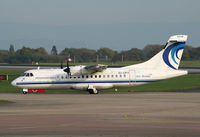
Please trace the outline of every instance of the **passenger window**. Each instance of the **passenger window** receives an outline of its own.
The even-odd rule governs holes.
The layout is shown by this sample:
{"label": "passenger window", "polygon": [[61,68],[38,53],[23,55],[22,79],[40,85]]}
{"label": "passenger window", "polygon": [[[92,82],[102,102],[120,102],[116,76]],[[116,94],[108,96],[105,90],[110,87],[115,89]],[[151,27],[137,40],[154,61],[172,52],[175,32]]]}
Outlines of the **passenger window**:
{"label": "passenger window", "polygon": [[126,78],[126,75],[123,76]]}
{"label": "passenger window", "polygon": [[99,75],[99,78],[101,78],[101,75]]}
{"label": "passenger window", "polygon": [[82,75],[82,78],[84,78],[84,75]]}
{"label": "passenger window", "polygon": [[86,78],[90,77],[88,76],[87,74]]}
{"label": "passenger window", "polygon": [[95,75],[95,78],[97,78],[97,75]]}
{"label": "passenger window", "polygon": [[113,75],[110,76],[113,78]]}
{"label": "passenger window", "polygon": [[107,78],[109,78],[109,75],[107,75]]}
{"label": "passenger window", "polygon": [[122,75],[119,76],[122,77]]}
{"label": "passenger window", "polygon": [[93,78],[93,75],[89,76],[92,78]]}
{"label": "passenger window", "polygon": [[33,73],[30,73],[30,76],[33,77],[34,76]]}
{"label": "passenger window", "polygon": [[80,79],[80,77],[77,78]]}
{"label": "passenger window", "polygon": [[105,78],[105,75],[103,75],[103,78]]}
{"label": "passenger window", "polygon": [[28,74],[27,72],[26,77],[29,77],[29,73]]}
{"label": "passenger window", "polygon": [[118,76],[119,75],[115,75],[116,79]]}
{"label": "passenger window", "polygon": [[69,76],[64,77],[67,79],[68,77]]}

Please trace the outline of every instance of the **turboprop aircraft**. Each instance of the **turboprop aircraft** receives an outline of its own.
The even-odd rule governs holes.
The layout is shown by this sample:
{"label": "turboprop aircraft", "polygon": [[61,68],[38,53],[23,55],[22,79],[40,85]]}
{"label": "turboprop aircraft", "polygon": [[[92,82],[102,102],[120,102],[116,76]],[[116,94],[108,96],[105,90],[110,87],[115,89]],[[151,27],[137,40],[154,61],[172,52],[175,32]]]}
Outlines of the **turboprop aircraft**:
{"label": "turboprop aircraft", "polygon": [[14,80],[11,84],[16,87],[23,89],[23,94],[27,93],[30,89],[33,90],[58,89],[70,89],[85,90],[92,94],[97,94],[99,90],[104,89],[115,88],[136,86],[139,85],[179,76],[188,74],[188,71],[178,70],[185,44],[187,40],[187,35],[174,35],[176,36],[171,36],[163,49],[153,57],[149,60],[143,63],[117,68],[108,68],[107,65],[101,65],[101,64],[85,66],[69,66],[67,61],[67,67],[58,69],[35,69],[24,72],[24,74]]}

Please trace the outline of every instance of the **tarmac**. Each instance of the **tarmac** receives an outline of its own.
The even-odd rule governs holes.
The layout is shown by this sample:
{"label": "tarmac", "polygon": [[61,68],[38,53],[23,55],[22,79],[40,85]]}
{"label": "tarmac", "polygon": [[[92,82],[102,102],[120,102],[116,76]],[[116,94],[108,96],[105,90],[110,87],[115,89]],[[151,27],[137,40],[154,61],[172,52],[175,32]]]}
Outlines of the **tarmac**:
{"label": "tarmac", "polygon": [[14,103],[0,103],[0,136],[3,137],[48,137],[58,137],[75,136],[80,137],[84,136],[95,137],[102,137],[106,136],[113,137],[172,137],[200,137],[200,92],[160,92],[158,93],[154,92],[136,93],[114,93],[93,95],[87,94],[30,94],[24,95],[20,93],[13,93],[9,94],[3,93],[0,94],[0,99],[12,101]]}

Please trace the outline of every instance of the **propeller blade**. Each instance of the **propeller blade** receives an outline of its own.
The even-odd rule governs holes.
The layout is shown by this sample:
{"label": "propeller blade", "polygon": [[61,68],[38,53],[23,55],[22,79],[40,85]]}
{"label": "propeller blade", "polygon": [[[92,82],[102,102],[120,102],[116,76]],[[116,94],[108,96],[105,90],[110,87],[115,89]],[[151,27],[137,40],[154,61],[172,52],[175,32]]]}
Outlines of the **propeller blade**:
{"label": "propeller blade", "polygon": [[69,59],[67,59],[67,68],[63,70],[66,72],[67,72],[67,73],[70,77],[71,75],[69,64]]}

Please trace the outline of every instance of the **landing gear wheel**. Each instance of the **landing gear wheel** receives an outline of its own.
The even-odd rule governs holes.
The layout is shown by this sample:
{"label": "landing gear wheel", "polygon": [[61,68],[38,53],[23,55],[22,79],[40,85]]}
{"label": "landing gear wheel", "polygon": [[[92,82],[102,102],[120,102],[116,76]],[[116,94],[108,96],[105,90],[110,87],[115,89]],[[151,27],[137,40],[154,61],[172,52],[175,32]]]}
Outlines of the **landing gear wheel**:
{"label": "landing gear wheel", "polygon": [[88,89],[88,92],[91,94],[98,94],[99,92],[95,89],[96,90],[92,89]]}
{"label": "landing gear wheel", "polygon": [[99,93],[96,89],[95,91],[94,89],[93,94],[98,94]]}
{"label": "landing gear wheel", "polygon": [[23,91],[23,94],[27,94],[29,92]]}
{"label": "landing gear wheel", "polygon": [[88,89],[89,94],[94,94],[94,93],[92,89]]}

